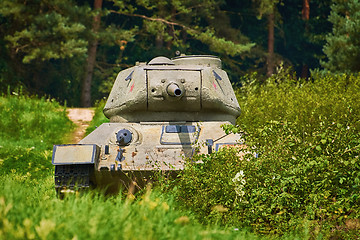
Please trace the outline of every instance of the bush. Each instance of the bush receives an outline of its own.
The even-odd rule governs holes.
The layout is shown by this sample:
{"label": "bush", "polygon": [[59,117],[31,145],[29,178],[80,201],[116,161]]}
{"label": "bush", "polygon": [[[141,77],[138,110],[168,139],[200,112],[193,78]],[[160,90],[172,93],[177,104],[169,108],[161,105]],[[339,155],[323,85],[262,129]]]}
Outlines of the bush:
{"label": "bush", "polygon": [[[247,149],[224,149],[211,155],[201,155],[190,161],[181,175],[177,189],[177,198],[198,214],[199,218],[206,222],[218,221],[223,224],[244,227],[252,227],[256,232],[281,235],[293,231],[304,233],[309,230],[315,236],[346,238],[354,237],[360,231],[360,183],[360,120],[359,106],[360,88],[360,78],[352,75],[329,75],[314,77],[313,82],[295,81],[287,71],[273,77],[263,86],[247,86],[238,92],[243,114],[238,120],[241,129],[247,133],[246,137]],[[243,158],[238,157],[239,151],[249,152]],[[202,165],[193,163],[197,161],[203,161]],[[254,157],[254,152],[259,154],[258,158]]]}
{"label": "bush", "polygon": [[305,135],[310,134],[322,122],[337,122],[345,125],[349,122],[359,124],[358,120],[360,115],[360,90],[360,77],[355,75],[349,75],[345,74],[337,75],[327,74],[321,75],[320,73],[314,74],[312,79],[308,81],[300,80],[296,80],[289,70],[280,69],[279,74],[273,76],[267,80],[266,84],[262,85],[257,85],[255,80],[252,76],[247,79],[248,83],[243,88],[236,90],[242,113],[237,122],[243,130],[251,132],[257,128],[262,126],[270,121],[284,121],[294,123],[298,131],[302,131]]}

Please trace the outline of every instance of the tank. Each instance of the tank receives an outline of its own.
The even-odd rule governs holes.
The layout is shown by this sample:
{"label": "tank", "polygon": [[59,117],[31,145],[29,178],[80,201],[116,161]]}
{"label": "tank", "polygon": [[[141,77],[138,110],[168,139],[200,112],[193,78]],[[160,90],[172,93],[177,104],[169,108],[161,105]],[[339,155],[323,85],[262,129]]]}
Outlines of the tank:
{"label": "tank", "polygon": [[225,146],[239,144],[241,135],[235,134],[225,134],[220,125],[225,124],[234,124],[240,113],[240,108],[227,74],[221,67],[221,61],[217,56],[203,55],[192,55],[190,56],[179,56],[172,59],[164,57],[157,57],[146,63],[138,63],[132,67],[119,72],[109,95],[103,111],[106,117],[110,119],[110,123],[104,123],[77,144],[59,145],[54,145],[52,162],[55,167],[55,188],[59,194],[75,189],[84,189],[94,186],[104,187],[110,192],[119,190],[121,186],[128,188],[140,188],[150,181],[155,172],[160,172],[175,177],[185,166],[185,159],[189,159],[195,154],[209,154]]}

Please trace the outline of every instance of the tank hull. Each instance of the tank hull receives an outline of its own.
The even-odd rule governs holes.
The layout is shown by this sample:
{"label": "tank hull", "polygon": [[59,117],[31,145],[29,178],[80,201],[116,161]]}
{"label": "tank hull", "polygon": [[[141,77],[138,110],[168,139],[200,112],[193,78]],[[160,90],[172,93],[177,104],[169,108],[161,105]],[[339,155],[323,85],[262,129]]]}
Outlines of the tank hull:
{"label": "tank hull", "polygon": [[[240,144],[240,136],[233,134],[226,135],[220,125],[227,124],[231,122],[141,122],[139,123],[104,123],[77,144],[71,145],[54,145],[53,164],[59,168],[61,166],[74,165],[86,168],[89,166],[93,169],[87,171],[89,174],[89,183],[83,187],[90,187],[91,185],[102,186],[116,191],[122,186],[128,188],[133,184],[140,188],[149,181],[154,173],[159,171],[174,177],[177,173],[185,167],[186,159],[191,159],[194,154],[207,154],[219,150],[222,146]],[[132,135],[131,143],[125,146],[118,146],[116,137],[117,133],[126,128]],[[59,184],[56,186],[61,189],[66,187],[66,182]]]}

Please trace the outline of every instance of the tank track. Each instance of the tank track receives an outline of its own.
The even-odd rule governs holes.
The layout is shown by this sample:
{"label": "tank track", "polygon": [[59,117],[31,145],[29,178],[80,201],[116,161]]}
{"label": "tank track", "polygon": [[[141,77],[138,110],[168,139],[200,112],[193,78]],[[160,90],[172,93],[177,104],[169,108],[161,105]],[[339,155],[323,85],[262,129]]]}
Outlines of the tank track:
{"label": "tank track", "polygon": [[55,187],[57,194],[63,197],[63,192],[68,191],[81,191],[93,186],[92,178],[94,171],[94,164],[77,164],[73,165],[55,165]]}

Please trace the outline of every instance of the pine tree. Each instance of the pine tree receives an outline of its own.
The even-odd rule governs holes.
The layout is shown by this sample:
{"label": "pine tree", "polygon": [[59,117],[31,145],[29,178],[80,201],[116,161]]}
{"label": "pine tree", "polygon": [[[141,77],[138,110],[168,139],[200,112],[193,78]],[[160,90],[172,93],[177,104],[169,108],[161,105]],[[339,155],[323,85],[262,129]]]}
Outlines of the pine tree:
{"label": "pine tree", "polygon": [[13,55],[21,55],[23,63],[29,63],[35,60],[45,61],[51,59],[62,59],[79,55],[85,56],[88,43],[84,35],[86,28],[86,19],[90,9],[78,6],[71,0],[57,0],[41,1],[31,0],[27,1],[23,0],[2,0],[0,7],[0,16],[6,19],[7,23],[3,30],[5,35],[4,38],[12,52]]}
{"label": "pine tree", "polygon": [[127,0],[112,0],[117,9],[110,12],[114,13],[144,19],[140,28],[142,40],[146,36],[147,40],[146,44],[154,44],[157,49],[165,47],[166,49],[177,48],[186,50],[190,48],[189,41],[199,41],[208,46],[210,51],[234,56],[250,50],[255,45],[249,42],[241,43],[236,43],[218,35],[214,29],[209,23],[211,19],[214,19],[222,1],[206,0],[175,0],[171,1],[161,0],[142,0],[136,1],[137,5],[131,5],[131,1]]}
{"label": "pine tree", "polygon": [[50,96],[62,100],[67,99],[69,103],[76,104],[75,95],[79,92],[78,75],[80,69],[86,56],[88,40],[87,26],[91,19],[90,15],[90,7],[77,5],[73,0],[2,0],[0,4],[0,44],[1,50],[0,63],[5,63],[0,65],[0,76],[1,82],[0,91],[6,92],[8,87],[12,89],[20,87],[26,92],[33,94]]}
{"label": "pine tree", "polygon": [[322,62],[322,65],[327,69],[334,72],[360,72],[360,2],[357,0],[335,0],[333,5],[331,7],[331,12],[328,19],[333,24],[332,33],[325,38],[327,42],[324,47],[323,50],[327,57],[327,61]]}

